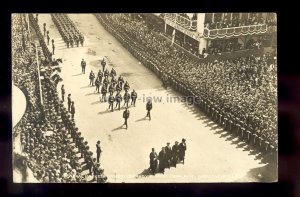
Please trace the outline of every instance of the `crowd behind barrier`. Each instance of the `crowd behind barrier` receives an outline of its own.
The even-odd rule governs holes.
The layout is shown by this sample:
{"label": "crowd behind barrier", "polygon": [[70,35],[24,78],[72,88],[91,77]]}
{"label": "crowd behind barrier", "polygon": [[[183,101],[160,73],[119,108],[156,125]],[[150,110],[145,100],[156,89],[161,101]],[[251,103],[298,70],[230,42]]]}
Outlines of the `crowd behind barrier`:
{"label": "crowd behind barrier", "polygon": [[[62,102],[59,100],[56,89],[56,83],[52,80],[51,75],[54,71],[49,66],[44,73],[42,83],[43,104],[40,99],[39,88],[39,81],[35,47],[31,46],[31,35],[24,23],[26,20],[25,14],[12,14],[12,69],[13,83],[23,91],[27,100],[27,105],[26,112],[18,123],[13,129],[13,138],[20,134],[20,142],[13,143],[20,143],[23,153],[26,157],[26,164],[32,171],[35,178],[41,182],[87,182],[87,176],[82,173],[86,168],[93,169],[94,176],[97,182],[105,182],[107,178],[103,173],[103,169],[100,168],[100,164],[95,163],[87,143],[78,131],[73,120],[70,117]],[[40,32],[36,22],[32,15],[29,17],[32,34],[36,34],[40,41]],[[40,43],[43,53],[38,51],[39,61],[45,60],[50,58],[42,39]],[[79,162],[81,158],[85,159],[83,163]],[[86,167],[81,165],[86,163]]]}
{"label": "crowd behind barrier", "polygon": [[200,101],[195,104],[213,120],[229,132],[237,136],[242,140],[252,145],[257,149],[264,153],[277,153],[277,88],[277,65],[276,54],[272,54],[268,53],[241,57],[224,60],[212,60],[209,62],[200,62],[190,58],[181,50],[177,50],[171,46],[163,39],[147,29],[147,25],[141,21],[136,21],[125,14],[95,14],[95,15],[104,28],[120,41],[124,47],[128,49],[139,61],[155,73],[162,79],[168,78],[168,83],[176,90],[187,96],[192,96]]}
{"label": "crowd behind barrier", "polygon": [[80,43],[82,47],[84,42],[84,37],[82,33],[77,29],[75,24],[71,20],[67,14],[51,14],[52,19],[54,23],[58,29],[60,34],[62,37],[68,48],[71,46],[72,47],[76,45],[79,46],[79,42]]}

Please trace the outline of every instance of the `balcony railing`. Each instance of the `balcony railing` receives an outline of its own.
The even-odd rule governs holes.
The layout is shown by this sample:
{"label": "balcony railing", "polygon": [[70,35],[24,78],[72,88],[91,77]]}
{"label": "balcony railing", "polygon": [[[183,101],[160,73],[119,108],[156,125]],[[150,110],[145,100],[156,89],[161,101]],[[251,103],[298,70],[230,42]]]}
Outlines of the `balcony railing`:
{"label": "balcony railing", "polygon": [[214,39],[219,38],[227,38],[245,35],[249,35],[266,33],[268,30],[267,25],[265,24],[259,24],[261,25],[256,25],[244,26],[227,28],[219,29],[215,29],[211,30],[207,28],[204,29],[203,36],[206,38]]}
{"label": "balcony railing", "polygon": [[167,13],[166,15],[165,13],[165,18],[175,23],[188,30],[192,31],[196,31],[197,29],[197,20],[192,20],[179,15],[174,13]]}

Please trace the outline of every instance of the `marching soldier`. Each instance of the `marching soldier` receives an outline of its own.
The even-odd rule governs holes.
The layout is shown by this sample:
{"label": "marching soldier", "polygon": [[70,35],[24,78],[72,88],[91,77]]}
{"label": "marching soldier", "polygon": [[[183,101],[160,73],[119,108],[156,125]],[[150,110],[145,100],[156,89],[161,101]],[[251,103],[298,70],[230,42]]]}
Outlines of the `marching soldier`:
{"label": "marching soldier", "polygon": [[118,79],[118,83],[119,83],[122,88],[123,86],[124,80],[122,76],[120,75]]}
{"label": "marching soldier", "polygon": [[103,69],[103,73],[105,70],[106,62],[104,58],[103,59],[101,62],[102,67]]}
{"label": "marching soldier", "polygon": [[107,88],[105,84],[104,83],[101,90],[102,96],[102,100],[101,98],[102,101],[106,102],[106,98]]}
{"label": "marching soldier", "polygon": [[103,74],[101,70],[99,70],[97,75],[99,79],[100,82],[102,82]]}
{"label": "marching soldier", "polygon": [[69,38],[69,40],[70,44],[73,49],[73,40],[71,35]]}
{"label": "marching soldier", "polygon": [[113,67],[111,70],[110,76],[111,74],[111,78],[112,77],[116,76],[116,72]]}
{"label": "marching soldier", "polygon": [[105,77],[103,81],[103,85],[104,83],[107,88],[109,83],[108,77]]}
{"label": "marching soldier", "polygon": [[86,63],[84,59],[82,59],[81,64],[82,69],[82,73],[85,74],[85,71]]}
{"label": "marching soldier", "polygon": [[116,104],[115,109],[118,105],[118,110],[120,110],[120,104],[122,100],[122,97],[119,91],[118,91],[116,95]]}
{"label": "marching soldier", "polygon": [[81,34],[80,34],[79,38],[81,46],[83,46],[84,38]]}
{"label": "marching soldier", "polygon": [[129,93],[126,91],[124,94],[123,99],[124,97],[124,105],[125,107],[125,103],[127,108],[128,106],[128,105],[130,97]]}
{"label": "marching soldier", "polygon": [[125,111],[123,113],[123,117],[125,120],[124,124],[122,125],[126,125],[126,130],[128,127],[127,120],[129,117],[130,113],[127,107],[126,107]]}
{"label": "marching soldier", "polygon": [[110,84],[109,88],[109,92],[112,93],[114,92],[114,89],[113,84]]}
{"label": "marching soldier", "polygon": [[64,86],[63,84],[61,87],[62,101],[64,102],[65,91]]}
{"label": "marching soldier", "polygon": [[113,104],[115,100],[115,99],[112,92],[110,92],[109,101],[108,99],[109,103],[109,110],[111,108],[112,113],[113,111]]}
{"label": "marching soldier", "polygon": [[135,108],[135,103],[137,98],[137,94],[133,88],[133,91],[131,93],[131,98],[132,102],[131,100],[131,106],[133,104]]}
{"label": "marching soldier", "polygon": [[99,93],[100,81],[98,76],[95,81],[96,91],[98,93]]}
{"label": "marching soldier", "polygon": [[104,76],[108,78],[109,74],[109,72],[107,68],[104,72]]}
{"label": "marching soldier", "polygon": [[150,99],[149,99],[146,105],[146,108],[147,112],[146,117],[149,117],[149,120],[151,120],[151,116],[150,112],[152,109],[152,103]]}
{"label": "marching soldier", "polygon": [[121,85],[118,83],[116,87],[116,91],[120,92],[122,89]]}
{"label": "marching soldier", "polygon": [[68,49],[69,47],[69,43],[70,45],[69,41],[69,37],[67,36],[65,41],[67,46]]}
{"label": "marching soldier", "polygon": [[88,84],[94,86],[94,80],[95,76],[93,72],[94,71],[91,71],[89,76],[90,82],[90,84]]}
{"label": "marching soldier", "polygon": [[114,77],[115,76],[112,76],[111,83],[113,86],[114,88],[115,86],[115,85],[117,82]]}
{"label": "marching soldier", "polygon": [[152,153],[151,151],[149,158],[150,156],[150,169],[153,175],[155,175],[155,172],[157,168],[158,162],[158,157],[157,153],[156,153],[154,148],[152,148]]}
{"label": "marching soldier", "polygon": [[167,166],[165,167],[170,168],[171,161],[172,157],[172,150],[170,146],[170,144],[168,141],[166,148],[165,146],[166,155],[167,163],[166,161]]}
{"label": "marching soldier", "polygon": [[176,169],[177,161],[178,161],[179,149],[178,141],[175,141],[175,143],[172,148],[172,166],[173,164]]}
{"label": "marching soldier", "polygon": [[183,138],[181,143],[179,145],[179,159],[180,163],[182,160],[184,165],[185,153],[186,149],[186,145],[185,141],[187,141]]}
{"label": "marching soldier", "polygon": [[124,90],[127,91],[128,91],[130,87],[128,82],[126,81],[124,86]]}

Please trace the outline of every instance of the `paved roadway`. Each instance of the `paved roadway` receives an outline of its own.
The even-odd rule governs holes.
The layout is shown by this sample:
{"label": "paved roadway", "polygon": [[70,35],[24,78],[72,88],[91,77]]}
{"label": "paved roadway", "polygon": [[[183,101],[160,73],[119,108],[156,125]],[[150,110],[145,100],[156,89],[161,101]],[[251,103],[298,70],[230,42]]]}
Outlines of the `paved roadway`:
{"label": "paved roadway", "polygon": [[[45,21],[50,32],[50,37],[55,39],[56,47],[55,57],[63,59],[61,76],[66,90],[66,95],[70,92],[75,103],[76,111],[75,117],[77,126],[95,154],[95,144],[100,139],[103,151],[101,158],[101,165],[108,178],[108,182],[215,182],[256,181],[261,180],[255,169],[263,169],[266,165],[256,158],[254,153],[246,149],[244,144],[231,137],[207,118],[196,108],[183,103],[166,102],[167,97],[181,96],[176,92],[170,89],[164,90],[161,82],[154,74],[141,64],[112,36],[103,28],[92,14],[69,14],[70,18],[74,21],[80,31],[84,34],[86,41],[83,47],[67,48],[61,38],[51,19],[50,14],[39,14],[39,21],[40,27]],[[95,87],[89,86],[88,76],[91,70],[97,72],[101,68],[100,61],[104,56],[108,58],[109,64],[109,70],[114,67],[118,75],[122,74],[138,94],[137,106],[129,109],[131,114],[128,122],[129,126],[128,130],[119,127],[123,124],[122,111],[107,112],[108,103],[99,103],[100,94],[95,93]],[[165,174],[147,175],[146,170],[149,166],[149,154],[153,146],[157,152],[169,142],[173,145],[176,140],[180,142],[182,138],[187,138],[186,164],[180,164],[175,168],[167,169]],[[151,121],[144,119],[146,113],[144,100],[148,96],[162,97],[162,101],[153,103],[152,117]],[[83,57],[87,62],[86,74],[81,74],[80,62]],[[89,54],[89,50],[95,51],[96,55]],[[61,84],[58,84],[59,94]]]}

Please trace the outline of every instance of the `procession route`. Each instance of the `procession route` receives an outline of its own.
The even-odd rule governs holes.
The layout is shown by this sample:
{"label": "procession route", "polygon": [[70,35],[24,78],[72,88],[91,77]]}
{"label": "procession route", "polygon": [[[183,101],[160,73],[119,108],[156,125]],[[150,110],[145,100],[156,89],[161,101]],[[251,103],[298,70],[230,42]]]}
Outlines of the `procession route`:
{"label": "procession route", "polygon": [[[141,64],[111,35],[102,27],[93,14],[69,14],[70,18],[84,35],[87,41],[83,47],[66,48],[60,43],[56,51],[56,57],[63,59],[61,76],[64,81],[59,83],[57,89],[60,97],[60,90],[61,84],[65,84],[66,96],[70,93],[76,109],[75,120],[77,126],[96,157],[96,141],[101,140],[102,151],[100,162],[105,174],[108,178],[108,182],[114,183],[163,182],[213,182],[258,181],[259,174],[249,173],[253,169],[263,168],[266,164],[255,158],[255,154],[245,149],[237,139],[233,138],[211,121],[195,107],[186,103],[166,101],[169,97],[183,96],[169,88],[165,90],[162,86],[162,82],[149,70]],[[95,93],[95,86],[89,86],[89,74],[92,69],[96,75],[101,66],[100,61],[103,57],[107,59],[109,72],[113,66],[117,73],[117,77],[121,74],[130,85],[130,93],[134,88],[139,96],[135,107],[130,106],[130,116],[128,122],[129,128],[121,127],[124,122],[122,115],[124,108],[112,112],[108,111],[108,103],[100,103],[100,94]],[[158,173],[154,176],[147,173],[149,166],[149,155],[153,147],[157,153],[169,142],[173,145],[175,141],[181,142],[182,137],[186,139],[187,147],[185,164],[178,164],[176,168],[166,169],[165,174]],[[60,36],[51,19],[50,14],[39,14],[40,25],[45,21],[50,28],[50,35],[54,36],[56,40],[61,40]],[[146,112],[146,100],[148,96],[161,98],[161,101],[153,102],[152,120],[144,119]],[[86,73],[82,75],[80,63],[83,58],[87,61]]]}

